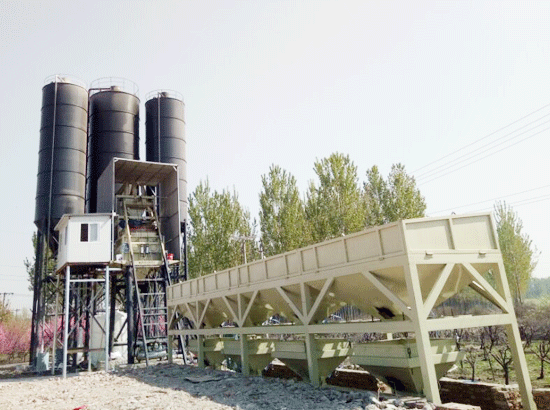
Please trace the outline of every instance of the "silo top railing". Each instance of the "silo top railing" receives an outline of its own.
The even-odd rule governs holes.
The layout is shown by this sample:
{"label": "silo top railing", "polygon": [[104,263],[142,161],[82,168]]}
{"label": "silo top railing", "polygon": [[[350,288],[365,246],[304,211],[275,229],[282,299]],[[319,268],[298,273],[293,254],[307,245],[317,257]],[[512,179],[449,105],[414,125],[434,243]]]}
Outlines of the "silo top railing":
{"label": "silo top railing", "polygon": [[46,85],[52,83],[68,83],[76,85],[81,87],[87,89],[87,84],[83,81],[73,76],[65,74],[56,74],[54,75],[48,76],[44,81],[45,86]]}
{"label": "silo top railing", "polygon": [[146,101],[150,101],[148,100],[159,97],[167,98],[171,98],[179,100],[183,102],[183,95],[177,91],[164,89],[158,89],[160,90],[155,90],[150,92],[146,94]]}
{"label": "silo top railing", "polygon": [[109,90],[123,92],[128,93],[134,95],[139,98],[139,89],[136,83],[130,80],[120,77],[105,77],[94,80],[91,84],[89,91],[90,97],[96,93]]}

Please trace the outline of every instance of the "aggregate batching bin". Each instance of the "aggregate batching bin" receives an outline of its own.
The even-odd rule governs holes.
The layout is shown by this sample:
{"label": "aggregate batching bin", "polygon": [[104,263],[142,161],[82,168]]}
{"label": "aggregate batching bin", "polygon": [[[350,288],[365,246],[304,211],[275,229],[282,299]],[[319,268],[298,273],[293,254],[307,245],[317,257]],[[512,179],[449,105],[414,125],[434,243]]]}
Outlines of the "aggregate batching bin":
{"label": "aggregate batching bin", "polygon": [[[350,343],[343,339],[314,339],[313,341],[319,374],[319,381],[322,385],[327,378],[337,366],[343,362],[350,353]],[[297,374],[301,376],[304,380],[311,380],[308,370],[308,364],[306,352],[306,342],[301,340],[287,341],[279,340],[274,342],[274,348],[272,352],[272,357],[278,359]]]}
{"label": "aggregate batching bin", "polygon": [[[249,372],[252,374],[262,375],[262,372],[273,359],[272,354],[274,344],[273,340],[258,338],[254,338],[252,339],[246,338],[247,347],[246,348],[247,352]],[[242,368],[241,351],[241,341],[233,339],[223,339],[223,352],[224,356],[231,359],[234,363],[238,363]],[[243,372],[247,370],[242,369]]]}
{"label": "aggregate batching bin", "polygon": [[[230,338],[207,338],[202,341],[204,355],[209,365],[218,368],[222,365],[223,361],[229,358],[235,363],[242,367],[241,356],[241,341]],[[261,375],[263,370],[273,359],[272,354],[274,347],[274,341],[272,340],[259,338],[247,339],[248,363],[250,373]],[[199,341],[196,339],[190,339],[187,347],[191,352],[197,356],[199,355]]]}
{"label": "aggregate batching bin", "polygon": [[[397,390],[421,393],[424,387],[420,367],[419,353],[416,343],[413,339],[396,339],[379,341],[368,343],[358,343],[353,346],[351,362],[360,365],[373,374],[382,378],[391,386]],[[437,379],[443,377],[456,361],[464,358],[464,352],[458,351],[455,341],[451,339],[433,339],[430,343]]]}
{"label": "aggregate batching bin", "polygon": [[102,173],[114,157],[137,160],[139,159],[139,105],[140,101],[137,95],[138,90],[136,85],[129,80],[114,78],[95,80],[90,87],[90,104],[89,131],[86,200],[86,208],[88,212],[97,212],[97,190],[98,180]]}

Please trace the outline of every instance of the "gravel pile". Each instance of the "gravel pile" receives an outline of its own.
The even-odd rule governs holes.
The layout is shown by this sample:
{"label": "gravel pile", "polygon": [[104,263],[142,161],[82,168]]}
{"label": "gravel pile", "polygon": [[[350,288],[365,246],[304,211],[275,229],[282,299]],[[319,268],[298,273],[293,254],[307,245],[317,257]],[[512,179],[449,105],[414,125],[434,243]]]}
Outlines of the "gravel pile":
{"label": "gravel pile", "polygon": [[309,384],[292,380],[256,377],[245,377],[238,373],[198,368],[194,366],[162,363],[148,367],[134,366],[120,366],[115,372],[107,373],[101,371],[71,376],[64,380],[59,377],[35,377],[31,379],[0,381],[0,406],[1,410],[16,409],[84,409],[89,410],[110,409],[114,410],[145,409],[232,409],[249,410],[342,409],[391,410],[409,408],[432,410],[436,407],[424,401],[407,401],[403,398],[379,398],[377,393],[366,391],[344,391],[328,387],[316,388]]}

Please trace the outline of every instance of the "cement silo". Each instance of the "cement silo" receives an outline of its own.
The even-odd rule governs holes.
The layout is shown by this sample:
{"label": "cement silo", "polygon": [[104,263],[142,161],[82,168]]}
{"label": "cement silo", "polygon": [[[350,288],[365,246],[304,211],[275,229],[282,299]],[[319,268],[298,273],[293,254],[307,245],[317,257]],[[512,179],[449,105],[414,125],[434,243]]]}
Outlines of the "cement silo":
{"label": "cement silo", "polygon": [[41,120],[35,217],[34,221],[38,229],[36,242],[34,290],[32,316],[30,360],[32,365],[37,350],[39,321],[44,317],[47,288],[43,281],[48,274],[49,257],[48,246],[55,255],[58,244],[54,228],[62,216],[67,213],[83,213],[85,204],[86,162],[88,103],[88,92],[81,81],[62,75],[56,75],[46,79],[46,84],[42,90]]}
{"label": "cement silo", "polygon": [[138,88],[134,83],[126,79],[112,78],[106,78],[93,81],[90,88],[90,102],[87,174],[86,201],[86,211],[93,213],[97,211],[97,182],[102,173],[114,157],[139,160],[139,107]]}
{"label": "cement silo", "polygon": [[83,213],[85,202],[87,126],[88,102],[88,93],[85,87],[80,81],[63,76],[58,75],[46,79],[47,83],[42,90],[43,97],[42,101],[39,156],[35,217],[35,223],[40,232],[46,236],[48,229],[53,232],[54,227],[64,213]]}
{"label": "cement silo", "polygon": [[180,217],[182,221],[187,220],[187,204],[186,145],[185,134],[184,105],[182,96],[175,91],[159,90],[149,93],[145,104],[146,116],[146,160],[151,162],[172,163],[178,165],[179,181]]}
{"label": "cement silo", "polygon": [[[146,161],[177,164],[178,168],[179,218],[173,218],[176,209],[159,209],[161,222],[167,233],[167,238],[179,239],[179,244],[167,242],[167,247],[180,249],[182,244],[186,247],[187,193],[185,124],[184,117],[184,105],[182,95],[174,91],[164,90],[158,90],[149,93],[146,98]],[[174,188],[160,185],[160,197],[166,197]],[[181,220],[181,226],[176,226],[170,221]],[[182,259],[186,259],[184,255]]]}

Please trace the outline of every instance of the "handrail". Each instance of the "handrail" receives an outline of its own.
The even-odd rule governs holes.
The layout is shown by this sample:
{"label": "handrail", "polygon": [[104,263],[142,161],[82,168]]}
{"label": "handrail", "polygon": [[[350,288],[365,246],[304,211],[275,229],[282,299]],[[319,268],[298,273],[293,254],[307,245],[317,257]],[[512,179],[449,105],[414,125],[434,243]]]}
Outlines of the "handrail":
{"label": "handrail", "polygon": [[99,92],[113,90],[127,93],[132,94],[139,98],[139,89],[136,83],[132,81],[125,78],[119,77],[105,77],[94,80],[90,85],[89,94],[91,96]]}
{"label": "handrail", "polygon": [[68,83],[76,85],[81,87],[87,89],[87,84],[83,81],[73,76],[66,74],[55,74],[45,78],[44,83],[46,85],[52,83]]}
{"label": "handrail", "polygon": [[162,89],[157,89],[159,90],[150,91],[150,92],[146,94],[145,100],[148,101],[152,99],[160,97],[163,98],[171,98],[179,100],[183,102],[183,95],[180,93],[174,90]]}

